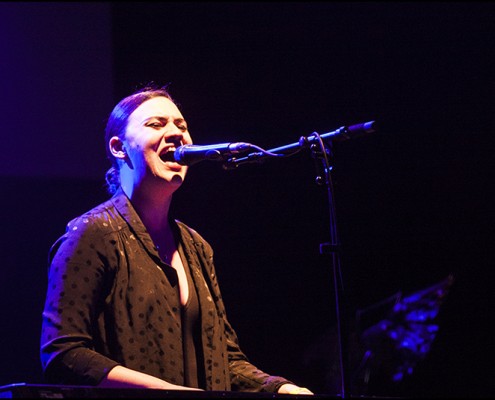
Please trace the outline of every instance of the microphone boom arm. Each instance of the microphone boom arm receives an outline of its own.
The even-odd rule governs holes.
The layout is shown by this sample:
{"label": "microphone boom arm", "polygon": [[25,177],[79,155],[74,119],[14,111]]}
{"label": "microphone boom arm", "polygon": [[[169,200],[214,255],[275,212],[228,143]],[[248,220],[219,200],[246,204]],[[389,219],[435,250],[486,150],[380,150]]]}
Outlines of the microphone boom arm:
{"label": "microphone boom arm", "polygon": [[291,156],[319,141],[321,139],[324,141],[331,140],[338,142],[358,137],[375,132],[377,128],[375,120],[349,126],[343,126],[333,131],[318,136],[316,132],[308,136],[302,136],[298,142],[268,150],[264,150],[258,146],[250,145],[250,147],[259,150],[256,152],[252,152],[241,158],[232,157],[226,160],[223,166],[226,169],[233,169],[244,163],[262,162],[269,157],[286,157]]}

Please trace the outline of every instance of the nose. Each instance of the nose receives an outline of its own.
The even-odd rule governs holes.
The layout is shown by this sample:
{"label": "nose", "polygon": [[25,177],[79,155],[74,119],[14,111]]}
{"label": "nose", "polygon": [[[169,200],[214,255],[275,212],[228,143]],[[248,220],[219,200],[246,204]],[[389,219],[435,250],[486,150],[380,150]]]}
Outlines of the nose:
{"label": "nose", "polygon": [[172,124],[172,126],[166,128],[163,136],[165,141],[166,142],[171,143],[175,143],[176,145],[180,145],[184,140],[184,134],[182,130],[178,127],[176,125]]}

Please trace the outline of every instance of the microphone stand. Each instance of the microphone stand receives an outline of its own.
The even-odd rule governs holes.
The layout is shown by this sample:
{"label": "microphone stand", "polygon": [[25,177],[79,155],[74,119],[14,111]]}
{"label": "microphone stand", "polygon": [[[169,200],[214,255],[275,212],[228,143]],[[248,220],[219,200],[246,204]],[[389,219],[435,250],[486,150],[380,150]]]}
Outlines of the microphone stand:
{"label": "microphone stand", "polygon": [[[315,160],[315,165],[317,173],[315,181],[318,185],[325,185],[327,190],[327,195],[329,218],[329,232],[330,238],[329,242],[320,244],[320,254],[325,255],[331,255],[333,270],[333,285],[334,289],[337,342],[339,357],[340,385],[340,395],[343,400],[349,398],[350,390],[350,384],[348,380],[348,342],[347,315],[346,308],[344,304],[344,291],[342,275],[340,255],[341,245],[338,233],[335,202],[332,178],[331,175],[332,166],[330,160],[333,156],[333,144],[331,140],[323,141],[323,137],[315,132],[309,137],[302,137],[299,141],[299,145],[305,147],[309,146],[312,158]],[[346,132],[347,128],[343,127],[341,132]]]}
{"label": "microphone stand", "polygon": [[311,154],[315,161],[317,172],[316,183],[320,185],[326,185],[329,216],[329,230],[330,238],[329,242],[320,244],[320,254],[325,255],[331,255],[333,270],[333,279],[335,302],[336,325],[338,352],[339,353],[341,398],[346,399],[350,390],[348,379],[348,341],[347,314],[344,302],[344,289],[342,275],[340,255],[341,245],[338,233],[335,203],[331,171],[332,167],[328,159],[333,157],[332,151],[333,149],[331,140],[326,147],[320,137],[318,146],[314,144],[310,146]]}
{"label": "microphone stand", "polygon": [[313,157],[317,171],[316,183],[320,185],[326,185],[328,202],[330,242],[320,244],[320,255],[331,255],[333,268],[333,280],[335,300],[335,307],[337,334],[337,342],[339,357],[341,399],[350,398],[350,384],[348,380],[348,370],[349,360],[347,356],[349,348],[348,344],[349,332],[348,334],[347,314],[343,296],[344,292],[340,256],[341,246],[337,228],[333,185],[330,172],[332,168],[329,160],[332,156],[333,142],[345,140],[375,131],[377,124],[373,121],[347,127],[344,126],[334,131],[321,135],[315,132],[307,137],[301,137],[298,142],[266,151],[258,147],[252,146],[260,151],[241,158],[229,158],[224,165],[225,170],[234,168],[243,163],[263,161],[267,157],[294,155],[303,148],[309,148]]}

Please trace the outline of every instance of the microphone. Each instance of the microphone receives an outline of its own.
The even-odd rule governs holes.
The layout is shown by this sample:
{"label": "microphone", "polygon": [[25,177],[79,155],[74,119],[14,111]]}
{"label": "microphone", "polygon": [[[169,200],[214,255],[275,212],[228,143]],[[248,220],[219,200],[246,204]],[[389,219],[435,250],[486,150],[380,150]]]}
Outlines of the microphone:
{"label": "microphone", "polygon": [[232,155],[238,154],[249,149],[252,145],[248,143],[240,142],[233,143],[225,143],[209,145],[194,145],[190,144],[179,146],[174,152],[174,158],[176,162],[182,165],[187,165],[189,166],[205,160],[219,161],[223,161],[227,158]]}
{"label": "microphone", "polygon": [[326,139],[332,139],[336,142],[338,142],[363,136],[367,134],[375,132],[378,129],[376,121],[368,121],[370,122],[361,123],[349,126],[344,126],[332,132],[326,133],[321,135],[321,138]]}

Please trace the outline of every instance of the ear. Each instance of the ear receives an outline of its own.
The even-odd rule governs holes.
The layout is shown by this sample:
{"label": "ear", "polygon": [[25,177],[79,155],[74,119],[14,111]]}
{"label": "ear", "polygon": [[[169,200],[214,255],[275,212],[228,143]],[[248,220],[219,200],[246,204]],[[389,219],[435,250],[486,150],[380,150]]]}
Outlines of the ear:
{"label": "ear", "polygon": [[124,148],[122,140],[118,137],[117,136],[113,136],[109,141],[109,143],[108,143],[111,154],[118,159],[124,159],[126,156],[125,148]]}

